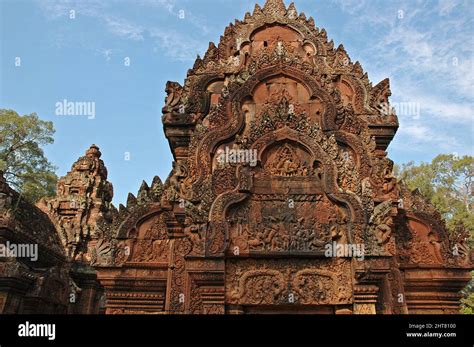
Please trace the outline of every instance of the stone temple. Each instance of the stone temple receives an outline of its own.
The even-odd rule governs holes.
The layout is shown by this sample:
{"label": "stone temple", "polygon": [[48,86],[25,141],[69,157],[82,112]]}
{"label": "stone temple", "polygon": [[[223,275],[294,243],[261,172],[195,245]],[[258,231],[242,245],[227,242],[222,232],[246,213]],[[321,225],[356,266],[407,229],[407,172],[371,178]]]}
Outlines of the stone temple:
{"label": "stone temple", "polygon": [[38,244],[38,260],[15,257],[0,257],[0,313],[210,314],[295,313],[354,314],[458,313],[461,289],[469,282],[473,262],[463,229],[454,235],[449,234],[440,215],[417,191],[411,192],[392,175],[393,163],[385,153],[398,128],[398,119],[389,106],[390,88],[388,78],[373,86],[359,62],[352,62],[341,44],[336,49],[324,29],[315,28],[314,19],[298,12],[292,3],[287,9],[282,0],[267,0],[263,7],[256,5],[253,13],[227,27],[217,46],[211,42],[203,58],[197,58],[183,85],[168,81],[162,121],[174,157],[173,170],[164,183],[157,176],[149,185],[144,181],[136,196],[130,193],[126,206],[112,206],[113,189],[98,147],[93,145],[73,165],[71,171],[59,180],[56,197],[41,200],[36,206],[27,203],[1,179],[0,184],[0,243]]}

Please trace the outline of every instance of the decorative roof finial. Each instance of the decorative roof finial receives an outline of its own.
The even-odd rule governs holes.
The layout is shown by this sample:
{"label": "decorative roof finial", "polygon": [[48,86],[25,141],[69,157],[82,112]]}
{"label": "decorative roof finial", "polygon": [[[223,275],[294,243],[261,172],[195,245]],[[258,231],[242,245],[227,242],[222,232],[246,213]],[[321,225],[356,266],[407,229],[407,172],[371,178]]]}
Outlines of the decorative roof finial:
{"label": "decorative roof finial", "polygon": [[283,16],[284,15],[286,14],[286,7],[283,1],[284,0],[266,0],[266,2],[263,8],[264,13],[269,13]]}
{"label": "decorative roof finial", "polygon": [[101,153],[98,146],[94,144],[93,143],[87,151],[86,150],[86,155],[89,157],[95,157],[99,158],[101,157]]}

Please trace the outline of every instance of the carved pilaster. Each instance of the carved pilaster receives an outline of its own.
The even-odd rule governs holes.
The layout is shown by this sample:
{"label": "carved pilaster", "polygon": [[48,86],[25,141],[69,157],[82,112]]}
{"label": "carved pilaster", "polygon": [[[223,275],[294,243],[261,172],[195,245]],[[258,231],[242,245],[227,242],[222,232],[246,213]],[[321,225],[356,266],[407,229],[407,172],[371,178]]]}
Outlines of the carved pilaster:
{"label": "carved pilaster", "polygon": [[186,302],[186,312],[194,314],[225,314],[224,264],[222,260],[189,260],[186,267],[188,280],[187,293],[188,300]]}

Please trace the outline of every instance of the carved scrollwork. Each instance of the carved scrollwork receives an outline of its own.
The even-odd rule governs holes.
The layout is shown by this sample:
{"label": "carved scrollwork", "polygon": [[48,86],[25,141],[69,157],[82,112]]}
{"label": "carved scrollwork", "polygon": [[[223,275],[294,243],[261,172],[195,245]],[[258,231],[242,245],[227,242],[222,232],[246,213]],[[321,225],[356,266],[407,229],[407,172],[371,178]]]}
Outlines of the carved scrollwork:
{"label": "carved scrollwork", "polygon": [[264,304],[270,304],[279,300],[278,298],[285,286],[284,276],[279,272],[275,270],[251,270],[242,275],[239,282],[239,286],[232,291],[230,301],[238,300],[239,303],[250,304],[255,304],[259,305]]}

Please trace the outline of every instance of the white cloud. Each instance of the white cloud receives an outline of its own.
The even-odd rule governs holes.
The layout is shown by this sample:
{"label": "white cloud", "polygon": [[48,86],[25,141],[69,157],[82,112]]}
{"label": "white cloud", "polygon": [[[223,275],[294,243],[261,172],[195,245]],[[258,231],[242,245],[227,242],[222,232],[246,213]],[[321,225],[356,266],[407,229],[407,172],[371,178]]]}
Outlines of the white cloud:
{"label": "white cloud", "polygon": [[[408,78],[404,78],[398,80],[392,87],[392,102],[397,103],[415,103],[419,104],[420,114],[420,118],[427,122],[431,121],[441,121],[447,123],[454,123],[468,125],[474,125],[474,108],[473,103],[469,100],[457,99],[443,95],[439,95],[428,90],[421,89],[414,86]],[[404,115],[400,115],[402,121]]]}
{"label": "white cloud", "polygon": [[449,14],[459,3],[459,1],[453,0],[440,0],[438,6],[438,12],[441,16]]}
{"label": "white cloud", "polygon": [[[139,24],[123,15],[114,14],[114,5],[120,4],[120,1],[113,1],[101,2],[97,0],[82,1],[78,0],[47,0],[38,2],[46,17],[51,20],[55,20],[61,17],[68,16],[70,10],[76,10],[76,17],[85,16],[96,19],[106,28],[108,32],[120,38],[135,41],[143,41],[151,39],[159,52],[168,56],[177,61],[194,61],[198,52],[204,50],[206,40],[200,41],[194,39],[190,36],[171,29],[165,25],[160,26],[158,21],[151,24]],[[138,2],[130,4],[135,6],[150,7],[157,11],[164,11],[178,18],[179,12],[175,5],[175,1],[171,0],[142,0]],[[185,17],[183,20],[198,28],[196,33],[201,34],[208,32],[208,28],[202,20],[190,13],[185,12]],[[110,53],[106,53],[104,49],[96,49],[102,52],[107,61],[110,60]]]}
{"label": "white cloud", "polygon": [[[420,106],[420,115],[419,119],[410,115],[399,115],[400,128],[394,142],[394,148],[403,150],[450,151],[472,146],[472,132],[474,125],[474,70],[473,7],[470,1],[445,0],[436,2],[429,0],[386,2],[343,0],[333,0],[343,11],[350,15],[347,31],[357,28],[358,32],[365,32],[364,39],[373,42],[363,51],[358,53],[370,75],[391,77],[392,101],[401,102],[417,102]],[[399,10],[403,11],[400,19],[397,15]]]}
{"label": "white cloud", "polygon": [[156,6],[162,8],[163,8],[167,11],[172,14],[175,14],[174,8],[175,6],[175,1],[171,0],[140,0],[138,3],[141,5]]}
{"label": "white cloud", "polygon": [[165,54],[179,61],[185,61],[194,60],[198,52],[201,51],[204,45],[200,42],[192,39],[181,34],[170,30],[163,30],[158,28],[154,28],[150,30],[149,34],[151,38],[155,39],[161,50],[160,54]]}
{"label": "white cloud", "polygon": [[97,50],[97,52],[104,57],[107,62],[111,60],[113,51],[112,49],[101,49]]}
{"label": "white cloud", "polygon": [[57,19],[57,18],[70,15],[70,11],[73,10],[76,16],[94,16],[98,14],[106,8],[107,3],[99,0],[90,0],[86,1],[74,0],[37,0],[37,2],[46,17],[51,20]]}
{"label": "white cloud", "polygon": [[107,29],[112,33],[118,36],[126,38],[137,41],[143,41],[144,39],[143,34],[145,30],[143,27],[130,23],[126,20],[122,18],[107,16],[102,17],[105,22]]}
{"label": "white cloud", "polygon": [[459,122],[468,124],[473,122],[473,108],[472,104],[464,103],[456,103],[445,100],[441,100],[434,96],[428,97],[425,96],[423,97],[418,96],[414,98],[420,101],[422,115],[425,109],[427,113],[433,115],[446,121],[453,122]]}
{"label": "white cloud", "polygon": [[427,127],[420,125],[406,125],[408,126],[403,126],[403,131],[414,139],[419,141],[424,139],[428,137],[429,139],[429,130]]}
{"label": "white cloud", "polygon": [[391,149],[397,149],[405,151],[409,151],[426,152],[426,148],[432,148],[439,152],[449,153],[465,149],[463,145],[458,141],[456,137],[442,132],[433,127],[428,126],[421,122],[410,122],[402,122],[396,138]]}

